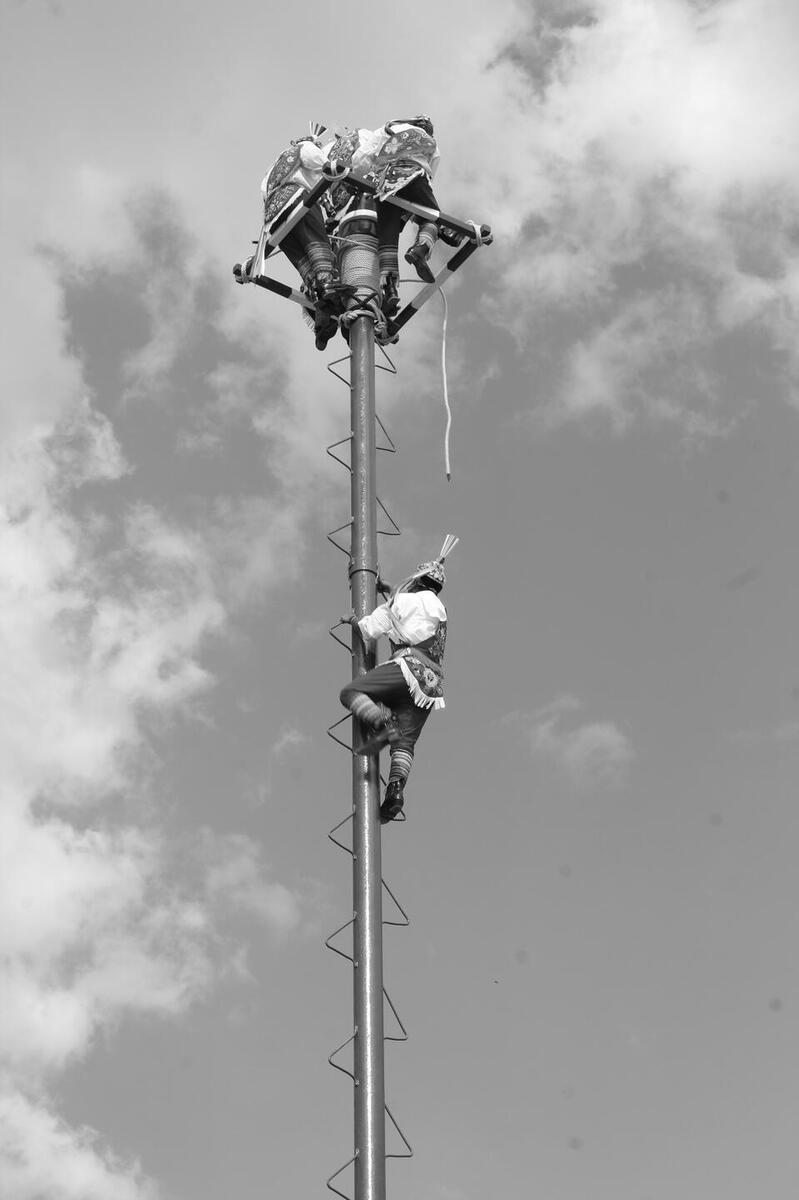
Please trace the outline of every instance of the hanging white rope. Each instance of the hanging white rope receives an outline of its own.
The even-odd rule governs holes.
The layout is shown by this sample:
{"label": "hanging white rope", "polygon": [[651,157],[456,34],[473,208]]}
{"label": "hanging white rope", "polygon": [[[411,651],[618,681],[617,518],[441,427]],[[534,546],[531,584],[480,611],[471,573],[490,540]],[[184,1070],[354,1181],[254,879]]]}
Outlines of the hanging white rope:
{"label": "hanging white rope", "polygon": [[448,305],[446,296],[443,290],[439,286],[438,290],[442,300],[444,308],[442,331],[442,338],[441,361],[444,404],[447,414],[444,443],[445,459],[445,468],[447,480],[451,481],[451,469],[449,445],[449,438],[452,421],[452,415],[448,395],[448,387],[446,363],[446,341],[448,318]]}

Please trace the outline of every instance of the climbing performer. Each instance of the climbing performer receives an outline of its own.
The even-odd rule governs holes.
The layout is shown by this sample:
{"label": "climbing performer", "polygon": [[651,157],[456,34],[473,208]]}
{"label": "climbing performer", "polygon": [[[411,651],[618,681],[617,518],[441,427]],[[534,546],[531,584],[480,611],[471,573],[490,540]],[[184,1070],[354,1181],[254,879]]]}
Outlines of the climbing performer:
{"label": "climbing performer", "polygon": [[[316,312],[314,322],[315,343],[318,350],[324,350],[337,329],[336,314],[340,311],[335,256],[327,233],[321,207],[315,203],[302,219],[280,242],[280,247],[300,274],[305,291],[314,302]],[[264,206],[264,221],[267,226],[319,182],[328,163],[329,144],[323,146],[322,137],[326,131],[325,126],[311,122],[311,134],[293,139],[277,158],[262,181],[261,188]]]}
{"label": "climbing performer", "polygon": [[365,741],[354,748],[355,753],[375,753],[388,743],[391,759],[389,777],[384,799],[380,808],[380,822],[386,823],[396,818],[403,809],[404,789],[413,761],[415,744],[432,710],[444,707],[442,664],[447,634],[447,614],[439,594],[445,582],[444,560],[459,540],[448,534],[438,558],[423,563],[393,591],[383,584],[379,590],[390,593],[387,601],[359,620],[354,614],[341,619],[357,628],[365,641],[373,641],[382,635],[388,636],[392,652],[391,659],[347,684],[340,693],[341,702],[355,717],[371,729]]}

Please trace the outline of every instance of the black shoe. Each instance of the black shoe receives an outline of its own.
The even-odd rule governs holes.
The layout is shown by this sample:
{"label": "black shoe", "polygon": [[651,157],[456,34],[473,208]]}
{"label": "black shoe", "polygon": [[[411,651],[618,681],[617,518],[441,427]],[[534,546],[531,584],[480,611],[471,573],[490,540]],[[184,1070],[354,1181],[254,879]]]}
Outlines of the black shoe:
{"label": "black shoe", "polygon": [[380,824],[385,824],[396,819],[403,810],[404,800],[404,780],[394,780],[387,785],[385,797],[379,811]]}
{"label": "black shoe", "polygon": [[382,300],[381,305],[384,315],[390,320],[398,312],[400,305],[396,275],[392,273],[386,277],[382,287]]}
{"label": "black shoe", "polygon": [[405,261],[414,266],[416,270],[418,277],[426,283],[434,283],[435,277],[427,262],[430,255],[431,249],[430,245],[426,242],[418,242],[411,246],[405,254]]}
{"label": "black shoe", "polygon": [[357,746],[353,746],[353,754],[369,754],[378,753],[387,745],[394,745],[399,737],[399,731],[396,725],[395,719],[392,717],[383,724],[370,730],[364,738]]}
{"label": "black shoe", "polygon": [[380,752],[388,743],[389,739],[388,731],[384,725],[370,730],[358,744],[354,745],[352,749],[354,754],[363,755],[369,755]]}
{"label": "black shoe", "polygon": [[315,323],[315,346],[320,352],[325,350],[329,342],[335,335],[339,326],[336,321],[329,318],[320,323],[318,319]]}
{"label": "black shoe", "polygon": [[317,299],[314,321],[315,344],[317,349],[323,351],[331,339],[337,333],[338,323],[332,314],[329,306],[325,300]]}

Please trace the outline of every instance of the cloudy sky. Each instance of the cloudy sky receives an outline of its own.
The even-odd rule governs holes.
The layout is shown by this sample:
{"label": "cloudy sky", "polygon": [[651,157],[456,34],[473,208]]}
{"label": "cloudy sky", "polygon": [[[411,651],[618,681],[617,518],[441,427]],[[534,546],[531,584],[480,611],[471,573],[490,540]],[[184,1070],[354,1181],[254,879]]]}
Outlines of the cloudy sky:
{"label": "cloudy sky", "polygon": [[384,831],[385,872],[413,924],[386,932],[386,981],[411,1038],[387,1049],[387,1098],[417,1154],[388,1168],[392,1198],[527,1200],[785,1200],[798,1187],[799,967],[796,951],[799,722],[797,503],[799,499],[799,10],[791,0],[442,0],[437,4],[273,6],[249,0],[0,0],[3,120],[0,463],[2,1105],[2,1185],[7,1200],[217,1200],[324,1195],[324,1179],[352,1153],[350,1085],[325,1060],[351,1030],[350,971],[321,944],[349,915],[348,861],[325,837],[349,807],[349,761],[326,737],[350,663],[326,633],[347,603],[346,563],[324,536],[348,517],[347,479],[323,451],[348,431],[348,396],[319,355],[294,306],[231,281],[230,269],[259,231],[259,181],[274,155],[312,119],[368,127],[418,110],[433,114],[443,156],[436,191],[445,210],[492,224],[497,239],[451,281],[448,350],[454,480],[443,477],[440,304],[432,302],[409,326],[394,354],[400,374],[379,379],[378,408],[401,452],[381,459],[380,491],[404,533],[380,549],[390,579],[459,534],[449,573],[448,705],[426,728],[407,795],[408,821]]}

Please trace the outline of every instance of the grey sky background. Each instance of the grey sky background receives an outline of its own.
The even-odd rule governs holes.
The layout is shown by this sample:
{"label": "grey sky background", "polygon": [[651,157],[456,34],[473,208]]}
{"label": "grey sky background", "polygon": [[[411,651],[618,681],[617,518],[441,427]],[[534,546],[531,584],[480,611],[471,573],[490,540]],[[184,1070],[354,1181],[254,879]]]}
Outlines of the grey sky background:
{"label": "grey sky background", "polygon": [[381,462],[380,491],[404,532],[380,548],[388,579],[437,550],[446,531],[462,538],[449,562],[448,707],[427,726],[408,791],[408,821],[384,832],[385,875],[412,918],[409,931],[386,931],[386,983],[411,1036],[387,1052],[389,1103],[417,1152],[409,1163],[389,1162],[389,1195],[423,1200],[673,1200],[788,1200],[798,1189],[799,978],[796,949],[799,732],[796,325],[799,306],[799,10],[787,0],[659,0],[363,6],[2,0],[3,389],[0,405],[1,881],[3,971],[2,1192],[12,1200],[207,1200],[324,1194],[324,1179],[351,1154],[351,1090],[325,1059],[351,1032],[350,971],[321,944],[349,915],[349,861],[325,837],[349,807],[349,762],[324,735],[350,664],[325,632],[347,604],[345,561],[323,536],[348,518],[346,479],[323,448],[348,432],[347,392],[323,369],[342,341],[321,356],[293,306],[232,282],[229,269],[259,232],[259,182],[272,157],[311,120],[372,126],[413,111],[433,114],[443,156],[436,191],[446,210],[492,223],[497,239],[451,282],[448,348],[454,481],[444,480],[439,305],[427,306],[393,353],[400,374],[379,379],[378,407],[401,451]]}

